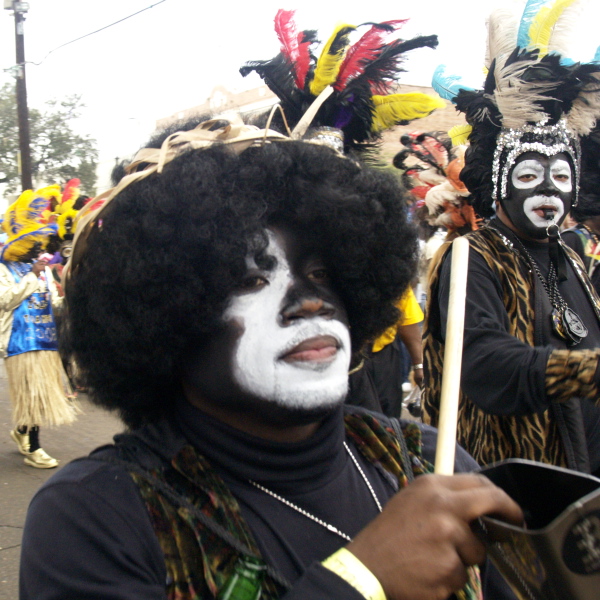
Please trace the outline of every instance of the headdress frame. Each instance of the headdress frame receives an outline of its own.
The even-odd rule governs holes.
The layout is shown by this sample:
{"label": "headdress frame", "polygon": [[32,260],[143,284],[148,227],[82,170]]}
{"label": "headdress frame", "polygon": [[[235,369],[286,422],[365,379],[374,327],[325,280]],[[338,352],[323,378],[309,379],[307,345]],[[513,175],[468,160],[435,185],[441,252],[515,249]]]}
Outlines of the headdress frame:
{"label": "headdress frame", "polygon": [[[63,279],[65,283],[75,274],[78,265],[87,250],[87,241],[93,230],[102,228],[102,217],[113,200],[128,186],[155,173],[161,173],[165,165],[174,159],[183,151],[194,149],[205,149],[217,144],[226,145],[233,153],[240,154],[250,147],[271,143],[302,140],[311,118],[321,104],[331,93],[331,88],[325,88],[307,111],[306,118],[301,120],[293,131],[286,135],[268,128],[269,120],[265,129],[245,124],[239,114],[233,112],[224,114],[202,122],[193,129],[174,133],[165,139],[160,148],[141,148],[126,168],[127,173],[116,186],[108,190],[91,201],[80,210],[77,216],[76,229],[71,256],[63,272]],[[333,138],[329,144],[329,136],[322,135],[303,140],[307,143],[327,145],[342,158],[347,158],[339,150],[339,139]],[[278,110],[283,112],[279,105],[274,105],[271,115]]]}

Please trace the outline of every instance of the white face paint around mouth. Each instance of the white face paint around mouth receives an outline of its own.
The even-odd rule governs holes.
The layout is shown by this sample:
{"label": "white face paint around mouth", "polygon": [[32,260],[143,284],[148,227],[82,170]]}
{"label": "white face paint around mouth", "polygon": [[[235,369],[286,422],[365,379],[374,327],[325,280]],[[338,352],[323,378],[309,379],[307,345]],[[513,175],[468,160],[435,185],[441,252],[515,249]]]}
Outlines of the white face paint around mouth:
{"label": "white face paint around mouth", "polygon": [[[277,237],[269,231],[269,245],[266,253],[275,257],[277,264],[271,271],[260,271],[267,283],[257,291],[236,295],[231,299],[223,317],[225,321],[233,321],[243,329],[234,349],[232,364],[234,379],[244,391],[264,400],[271,401],[290,408],[317,408],[334,405],[342,400],[347,392],[350,357],[350,338],[347,326],[338,320],[316,315],[305,318],[294,319],[288,324],[282,325],[280,312],[287,293],[294,280],[292,272],[284,250]],[[259,270],[253,259],[248,258],[247,263],[250,271]]]}
{"label": "white face paint around mouth", "polygon": [[[559,223],[564,213],[564,205],[561,199],[555,196],[551,197],[543,196],[531,196],[524,201],[523,208],[523,212],[534,225],[541,228],[545,228],[553,222]],[[554,211],[552,219],[545,219],[543,208],[548,208]]]}

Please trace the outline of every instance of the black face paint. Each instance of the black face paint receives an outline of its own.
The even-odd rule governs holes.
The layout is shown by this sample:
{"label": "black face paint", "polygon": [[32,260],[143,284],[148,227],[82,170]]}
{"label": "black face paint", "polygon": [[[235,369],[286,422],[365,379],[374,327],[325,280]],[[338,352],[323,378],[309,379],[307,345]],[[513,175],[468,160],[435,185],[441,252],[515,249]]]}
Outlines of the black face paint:
{"label": "black face paint", "polygon": [[570,210],[574,196],[573,170],[569,157],[563,153],[549,157],[536,152],[528,152],[520,155],[508,177],[508,197],[501,202],[502,208],[519,233],[525,237],[536,239],[547,239],[547,228],[549,224],[560,225]]}

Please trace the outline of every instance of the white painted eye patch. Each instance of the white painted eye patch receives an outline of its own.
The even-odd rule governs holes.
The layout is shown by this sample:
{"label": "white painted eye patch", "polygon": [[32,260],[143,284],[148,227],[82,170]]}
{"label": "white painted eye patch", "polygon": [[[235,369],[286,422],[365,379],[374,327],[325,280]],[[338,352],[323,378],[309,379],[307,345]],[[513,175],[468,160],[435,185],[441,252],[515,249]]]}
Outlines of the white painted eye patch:
{"label": "white painted eye patch", "polygon": [[[551,177],[556,188],[565,193],[572,191],[572,178],[570,164],[564,160],[557,160],[547,168],[537,160],[531,159],[518,163],[513,170],[511,178],[511,182],[516,189],[530,189],[542,184],[547,169],[550,169]],[[521,178],[528,178],[522,182]]]}

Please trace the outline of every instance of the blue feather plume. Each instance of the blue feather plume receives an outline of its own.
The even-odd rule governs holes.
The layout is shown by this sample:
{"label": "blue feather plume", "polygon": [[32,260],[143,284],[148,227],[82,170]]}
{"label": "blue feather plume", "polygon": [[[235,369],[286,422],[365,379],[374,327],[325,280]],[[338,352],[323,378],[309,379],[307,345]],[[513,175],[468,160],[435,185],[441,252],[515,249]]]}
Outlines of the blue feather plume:
{"label": "blue feather plume", "polygon": [[461,77],[457,75],[450,75],[446,76],[444,73],[447,66],[440,64],[436,69],[433,75],[432,82],[432,87],[439,95],[441,97],[454,103],[456,97],[461,89],[468,91],[473,91],[473,88],[467,86],[460,83]]}
{"label": "blue feather plume", "polygon": [[561,57],[560,60],[560,65],[565,67],[569,67],[574,65],[575,63],[576,62],[572,59],[568,57]]}
{"label": "blue feather plume", "polygon": [[593,62],[597,63],[600,62],[600,46],[599,46],[596,51],[595,55],[592,61]]}
{"label": "blue feather plume", "polygon": [[526,4],[521,19],[517,39],[517,45],[521,48],[527,48],[531,41],[529,34],[530,27],[533,20],[539,11],[547,2],[547,0],[528,0]]}

